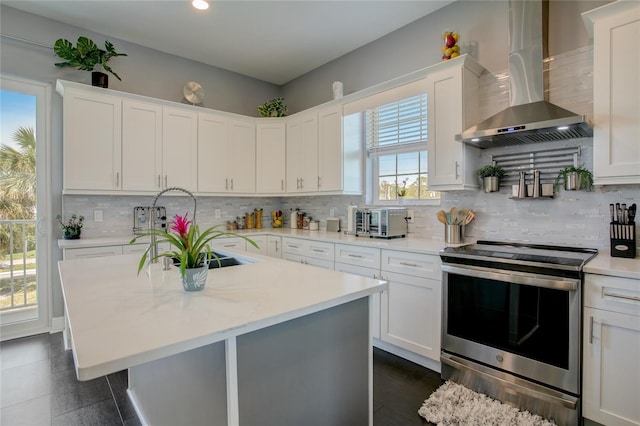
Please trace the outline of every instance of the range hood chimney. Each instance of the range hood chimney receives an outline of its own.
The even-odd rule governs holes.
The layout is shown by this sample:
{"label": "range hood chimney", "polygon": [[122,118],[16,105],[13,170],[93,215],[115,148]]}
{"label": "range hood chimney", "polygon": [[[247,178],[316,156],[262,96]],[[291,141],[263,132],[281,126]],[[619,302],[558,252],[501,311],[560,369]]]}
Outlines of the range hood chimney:
{"label": "range hood chimney", "polygon": [[509,0],[509,32],[510,42],[509,65],[510,87],[510,107],[502,111],[457,135],[456,140],[471,145],[483,148],[562,140],[592,136],[593,132],[584,117],[550,103],[544,100],[543,71],[543,43],[542,0]]}

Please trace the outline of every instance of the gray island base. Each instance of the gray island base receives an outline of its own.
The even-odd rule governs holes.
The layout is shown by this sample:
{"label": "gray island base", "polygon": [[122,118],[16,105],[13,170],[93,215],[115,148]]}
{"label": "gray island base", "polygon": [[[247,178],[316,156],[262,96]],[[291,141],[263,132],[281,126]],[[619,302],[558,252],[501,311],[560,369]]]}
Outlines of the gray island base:
{"label": "gray island base", "polygon": [[129,371],[129,395],[143,424],[154,425],[344,425],[372,425],[373,384],[372,345],[370,334],[371,296],[387,288],[386,282],[251,254],[253,263],[210,271],[206,287],[202,292],[186,293],[180,286],[176,271],[135,275],[138,256],[124,255],[108,259],[81,259],[60,261],[59,266],[77,377],[82,381],[125,369]]}

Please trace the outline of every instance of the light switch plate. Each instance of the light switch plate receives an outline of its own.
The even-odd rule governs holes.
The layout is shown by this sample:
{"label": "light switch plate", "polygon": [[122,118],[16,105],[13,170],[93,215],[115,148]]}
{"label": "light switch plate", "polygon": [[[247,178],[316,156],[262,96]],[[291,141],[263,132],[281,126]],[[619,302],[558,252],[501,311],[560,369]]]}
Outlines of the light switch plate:
{"label": "light switch plate", "polygon": [[221,217],[221,210],[219,209],[215,209],[214,211],[214,215],[216,219],[220,219]]}
{"label": "light switch plate", "polygon": [[103,222],[103,211],[101,210],[94,210],[94,222]]}

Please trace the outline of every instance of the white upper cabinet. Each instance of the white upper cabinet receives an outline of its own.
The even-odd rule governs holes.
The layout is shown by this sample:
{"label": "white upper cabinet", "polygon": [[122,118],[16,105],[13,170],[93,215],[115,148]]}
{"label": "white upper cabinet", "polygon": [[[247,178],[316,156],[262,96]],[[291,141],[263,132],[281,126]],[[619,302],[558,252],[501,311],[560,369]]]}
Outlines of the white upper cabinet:
{"label": "white upper cabinet", "polygon": [[479,182],[475,173],[478,167],[479,151],[475,148],[463,144],[455,140],[455,136],[478,121],[478,78],[484,69],[466,54],[458,58],[429,67],[426,79],[428,111],[428,181],[429,189],[439,191],[473,189],[479,188]]}
{"label": "white upper cabinet", "polygon": [[64,98],[63,102],[64,112],[63,128],[64,188],[65,192],[108,191],[120,190],[122,182],[121,163],[121,130],[122,122],[121,115],[122,103],[121,98],[106,94],[89,92],[69,87],[64,89],[59,86],[57,90],[64,90]]}
{"label": "white upper cabinet", "polygon": [[588,31],[593,38],[594,52],[594,94],[593,102],[594,116],[593,156],[594,160],[594,184],[640,184],[640,79],[639,75],[640,63],[640,50],[637,46],[637,42],[640,38],[640,3],[636,1],[618,1],[582,14]]}
{"label": "white upper cabinet", "polygon": [[198,132],[198,117],[196,112],[189,110],[184,110],[164,107],[162,127],[163,167],[162,181],[163,188],[174,187],[180,187],[194,192],[197,187],[197,154]]}
{"label": "white upper cabinet", "polygon": [[133,191],[159,191],[162,187],[162,107],[156,104],[134,101],[124,99],[122,103],[122,189]]}
{"label": "white upper cabinet", "polygon": [[268,118],[258,120],[256,131],[256,192],[260,194],[281,194],[285,192],[286,166],[286,125],[284,120],[277,118]]}
{"label": "white upper cabinet", "polygon": [[317,192],[318,188],[318,129],[317,112],[313,111],[296,114],[287,119],[287,130],[286,139],[287,143],[286,154],[287,193],[302,193]]}
{"label": "white upper cabinet", "polygon": [[200,112],[198,119],[198,162],[197,166],[198,180],[198,192],[205,193],[255,193],[255,149],[256,143],[255,124],[248,120],[240,120],[221,114]]}

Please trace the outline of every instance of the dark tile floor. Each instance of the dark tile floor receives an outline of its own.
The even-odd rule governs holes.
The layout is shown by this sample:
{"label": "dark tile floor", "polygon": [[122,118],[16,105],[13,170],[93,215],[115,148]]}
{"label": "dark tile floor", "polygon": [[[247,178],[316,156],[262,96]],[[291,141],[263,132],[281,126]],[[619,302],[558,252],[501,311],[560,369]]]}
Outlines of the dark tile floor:
{"label": "dark tile floor", "polygon": [[[131,426],[141,424],[127,397],[127,372],[123,371],[90,381],[81,382],[76,379],[71,351],[64,351],[61,332],[52,335],[44,334],[0,343],[0,425],[6,426],[29,425],[37,426],[44,425],[120,425]],[[427,425],[416,413],[423,401],[442,383],[439,374],[376,348],[374,352],[374,426],[399,425]]]}

